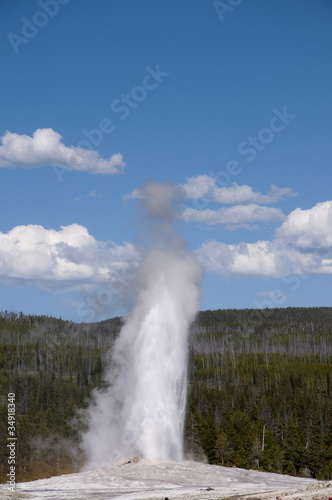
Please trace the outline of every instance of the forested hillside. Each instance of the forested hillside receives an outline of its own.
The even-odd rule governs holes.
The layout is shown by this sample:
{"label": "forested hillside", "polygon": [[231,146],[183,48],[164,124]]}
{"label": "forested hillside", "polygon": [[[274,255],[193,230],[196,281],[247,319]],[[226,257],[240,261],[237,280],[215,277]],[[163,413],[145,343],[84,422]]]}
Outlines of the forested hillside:
{"label": "forested hillside", "polygon": [[[289,308],[268,310],[222,310],[201,312],[193,325],[190,336],[188,405],[185,440],[188,457],[208,460],[213,463],[327,479],[332,479],[332,394],[331,390],[332,348],[332,308]],[[7,454],[7,393],[15,393],[17,438],[17,452],[16,473],[18,482],[78,470],[84,459],[79,450],[79,429],[82,424],[76,417],[78,409],[85,406],[92,388],[102,384],[102,373],[111,355],[112,346],[121,326],[121,319],[117,318],[94,324],[77,324],[53,318],[0,312],[0,479],[5,482],[8,471]]]}
{"label": "forested hillside", "polygon": [[209,462],[319,478],[332,479],[332,364],[332,309],[327,308],[305,309],[288,308],[263,311],[248,310],[203,312],[194,328],[196,334],[192,336],[190,390],[187,420],[187,440],[198,455],[204,450]]}

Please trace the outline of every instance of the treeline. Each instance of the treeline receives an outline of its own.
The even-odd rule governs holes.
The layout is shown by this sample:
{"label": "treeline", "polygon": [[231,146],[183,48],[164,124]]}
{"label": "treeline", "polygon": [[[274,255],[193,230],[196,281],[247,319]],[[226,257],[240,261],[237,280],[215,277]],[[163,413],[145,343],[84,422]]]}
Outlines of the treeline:
{"label": "treeline", "polygon": [[320,479],[332,479],[332,308],[289,308],[259,311],[254,310],[202,312],[193,328],[196,334],[192,336],[191,351],[190,395],[187,416],[186,438],[196,456],[206,456],[211,463],[298,475]]}
{"label": "treeline", "polygon": [[[185,441],[188,458],[206,459],[211,463],[298,475],[320,479],[332,479],[332,396],[331,392],[332,328],[332,308],[289,308],[266,310],[225,310],[201,312],[192,327],[189,351],[189,383]],[[103,370],[109,361],[109,353],[121,326],[121,319],[117,318],[94,324],[77,324],[53,318],[0,312],[0,478],[5,483],[8,470],[7,458],[7,394],[12,391],[16,396],[17,436],[17,480],[21,481],[76,471],[85,460],[79,450],[80,421],[77,417],[77,410],[86,406],[91,389],[101,386]]]}
{"label": "treeline", "polygon": [[121,319],[117,318],[96,324],[77,324],[54,318],[11,313],[1,311],[0,319],[0,481],[7,482],[8,464],[7,394],[15,393],[17,442],[16,457],[16,481],[25,481],[53,475],[78,471],[84,460],[79,448],[79,421],[76,425],[77,410],[86,406],[88,398],[93,388],[102,385],[102,375],[109,358],[109,350],[121,328]]}

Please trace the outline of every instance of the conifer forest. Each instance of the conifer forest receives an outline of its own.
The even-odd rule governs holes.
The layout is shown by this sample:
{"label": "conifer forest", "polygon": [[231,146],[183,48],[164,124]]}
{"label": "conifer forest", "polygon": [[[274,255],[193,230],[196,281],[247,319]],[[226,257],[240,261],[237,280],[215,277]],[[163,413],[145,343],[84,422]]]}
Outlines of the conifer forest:
{"label": "conifer forest", "polygon": [[[258,310],[221,310],[201,312],[192,326],[189,336],[188,397],[184,440],[186,457],[191,460],[203,460],[209,463],[330,480],[332,475],[332,308],[287,308]],[[17,446],[16,474],[18,482],[78,471],[85,461],[80,448],[80,434],[85,425],[80,415],[80,409],[87,407],[92,389],[103,385],[103,373],[112,356],[112,347],[121,327],[122,318],[115,318],[97,323],[80,324],[44,316],[35,316],[2,311],[0,315],[0,466],[1,482],[5,482],[8,471],[8,394],[15,394]]]}

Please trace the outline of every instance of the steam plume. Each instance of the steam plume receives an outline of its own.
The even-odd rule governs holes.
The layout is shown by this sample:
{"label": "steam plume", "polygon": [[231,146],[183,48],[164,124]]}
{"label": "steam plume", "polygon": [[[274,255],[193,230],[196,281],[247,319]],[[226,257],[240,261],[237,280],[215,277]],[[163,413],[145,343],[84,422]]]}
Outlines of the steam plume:
{"label": "steam plume", "polygon": [[189,327],[199,309],[200,283],[202,276],[202,269],[190,252],[186,249],[183,240],[176,236],[170,227],[176,217],[177,188],[171,183],[159,183],[150,182],[142,190],[142,206],[146,213],[152,243],[146,253],[140,272],[138,294],[133,310],[126,320],[113,349],[111,365],[105,376],[109,385],[107,390],[94,392],[94,401],[88,410],[89,429],[82,439],[90,467],[116,462],[134,455],[155,460],[183,460],[183,432],[186,402],[187,352],[187,336]]}

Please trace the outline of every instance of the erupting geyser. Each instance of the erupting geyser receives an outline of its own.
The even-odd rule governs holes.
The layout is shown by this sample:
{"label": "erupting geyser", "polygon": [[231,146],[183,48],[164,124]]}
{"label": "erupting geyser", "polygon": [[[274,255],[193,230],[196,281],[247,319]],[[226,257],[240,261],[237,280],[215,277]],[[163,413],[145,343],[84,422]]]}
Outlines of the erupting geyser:
{"label": "erupting geyser", "polygon": [[95,392],[94,401],[88,411],[89,429],[82,439],[90,467],[108,464],[136,455],[153,460],[180,461],[183,457],[183,433],[186,401],[187,367],[187,338],[189,327],[199,309],[200,283],[203,271],[194,257],[185,247],[184,242],[172,233],[170,224],[174,219],[174,200],[176,196],[176,187],[170,183],[149,183],[141,191],[143,199],[142,205],[146,209],[154,237],[155,247],[147,250],[142,266],[139,279],[139,291],[133,311],[127,318],[113,349],[111,366],[106,374],[106,379],[110,384],[107,390]]}

